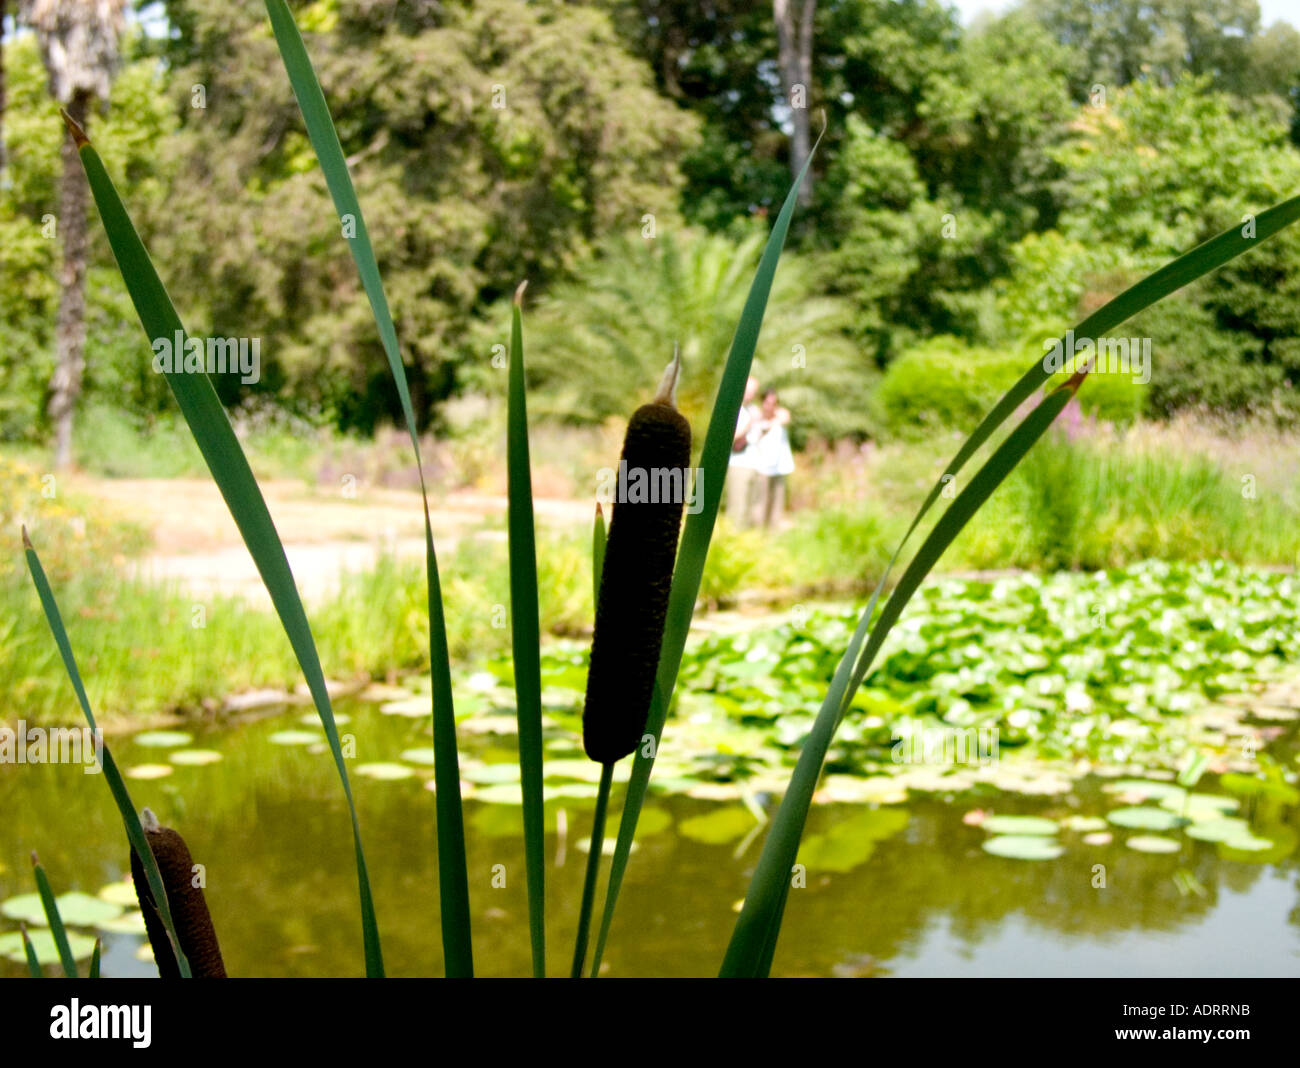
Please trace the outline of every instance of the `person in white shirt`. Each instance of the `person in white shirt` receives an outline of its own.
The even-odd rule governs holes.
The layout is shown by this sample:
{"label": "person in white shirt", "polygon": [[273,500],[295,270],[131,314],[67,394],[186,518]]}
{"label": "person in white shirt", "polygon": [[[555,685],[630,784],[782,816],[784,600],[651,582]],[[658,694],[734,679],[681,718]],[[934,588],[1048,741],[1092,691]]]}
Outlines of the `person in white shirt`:
{"label": "person in white shirt", "polygon": [[760,416],[759,406],[754,403],[759,391],[759,381],[751,376],[747,382],[741,409],[739,413],[727,472],[727,517],[737,529],[748,525],[753,511],[757,487],[756,458],[750,436]]}
{"label": "person in white shirt", "polygon": [[759,488],[753,521],[768,529],[780,527],[784,513],[787,477],[794,471],[794,462],[787,429],[791,418],[790,411],[780,406],[776,390],[768,389],[764,394],[758,418],[751,426],[749,439],[754,457],[754,466]]}

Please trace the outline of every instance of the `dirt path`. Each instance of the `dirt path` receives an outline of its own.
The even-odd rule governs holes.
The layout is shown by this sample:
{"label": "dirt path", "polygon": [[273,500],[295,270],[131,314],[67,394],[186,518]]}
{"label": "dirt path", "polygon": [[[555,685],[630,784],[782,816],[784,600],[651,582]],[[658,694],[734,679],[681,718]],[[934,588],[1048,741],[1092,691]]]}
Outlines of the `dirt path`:
{"label": "dirt path", "polygon": [[[74,489],[112,505],[116,511],[144,525],[152,534],[154,549],[132,564],[135,575],[174,581],[196,596],[231,593],[269,607],[269,598],[221,495],[211,481],[196,479],[107,479],[83,476],[76,478]],[[341,573],[368,569],[385,553],[422,560],[424,552],[423,514],[418,493],[386,489],[360,490],[350,499],[337,491],[326,493],[295,481],[266,481],[261,486],[304,600],[315,601],[333,590]],[[506,498],[460,491],[432,501],[431,520],[438,556],[442,561],[464,537],[505,540]],[[591,522],[590,502],[540,499],[533,503],[538,525],[560,530],[581,528]]]}

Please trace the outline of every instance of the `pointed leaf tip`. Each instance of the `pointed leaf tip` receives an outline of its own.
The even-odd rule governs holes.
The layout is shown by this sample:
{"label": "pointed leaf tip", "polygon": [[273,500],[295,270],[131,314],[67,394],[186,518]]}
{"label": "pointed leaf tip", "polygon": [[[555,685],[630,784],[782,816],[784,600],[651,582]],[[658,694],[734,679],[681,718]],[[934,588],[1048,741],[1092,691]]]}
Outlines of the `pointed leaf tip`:
{"label": "pointed leaf tip", "polygon": [[597,519],[603,519],[603,512],[602,507],[600,502],[598,501],[595,506],[595,514]]}
{"label": "pointed leaf tip", "polygon": [[89,140],[84,130],[79,123],[71,117],[67,110],[61,108],[60,112],[76,145],[78,150],[90,144]]}
{"label": "pointed leaf tip", "polygon": [[515,306],[522,308],[524,294],[528,284],[526,279],[520,282],[514,294],[513,301]]}
{"label": "pointed leaf tip", "polygon": [[28,535],[25,523],[21,528],[21,535],[24,549],[29,550],[33,549],[33,546]]}
{"label": "pointed leaf tip", "polygon": [[39,866],[39,860],[37,852],[33,849],[30,853],[30,857],[33,867]]}

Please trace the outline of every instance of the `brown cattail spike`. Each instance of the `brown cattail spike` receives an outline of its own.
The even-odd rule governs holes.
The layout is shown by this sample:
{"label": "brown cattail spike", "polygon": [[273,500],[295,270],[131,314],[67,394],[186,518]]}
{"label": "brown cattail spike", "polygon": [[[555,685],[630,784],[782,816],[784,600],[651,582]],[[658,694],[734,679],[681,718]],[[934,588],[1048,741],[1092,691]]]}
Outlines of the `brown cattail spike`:
{"label": "brown cattail spike", "polygon": [[609,764],[633,752],[641,743],[647,720],[661,647],[684,502],[688,489],[691,436],[689,423],[675,408],[673,399],[681,362],[676,353],[652,402],[637,409],[629,422],[619,466],[619,492],[609,525],[597,604],[583,721],[585,751],[593,761]]}
{"label": "brown cattail spike", "polygon": [[[142,825],[159,870],[182,951],[188,960],[194,978],[225,978],[226,973],[216,936],[201,888],[194,885],[194,863],[184,840],[175,830],[160,825],[155,815],[147,808],[142,811]],[[161,978],[180,978],[179,967],[139,857],[132,848],[131,859],[132,876],[155,959]]]}

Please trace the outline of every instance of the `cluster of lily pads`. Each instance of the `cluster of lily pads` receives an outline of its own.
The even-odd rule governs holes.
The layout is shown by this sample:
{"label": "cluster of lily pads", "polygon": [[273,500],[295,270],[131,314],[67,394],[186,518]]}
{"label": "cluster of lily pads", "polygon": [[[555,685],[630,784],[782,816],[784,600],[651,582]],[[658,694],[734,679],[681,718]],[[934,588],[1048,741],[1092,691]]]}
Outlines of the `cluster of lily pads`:
{"label": "cluster of lily pads", "polygon": [[[139,936],[141,948],[137,955],[144,959],[152,959],[148,942],[144,941],[146,930],[133,885],[128,877],[123,881],[108,884],[92,895],[79,891],[66,892],[56,898],[59,914],[67,928],[68,943],[75,959],[82,960],[91,957],[97,939],[91,933]],[[44,966],[58,964],[58,949],[39,895],[33,891],[12,897],[0,903],[0,915],[11,921],[26,924],[31,944],[39,963]],[[22,935],[19,930],[0,932],[0,958],[19,964],[26,960]]]}
{"label": "cluster of lily pads", "polygon": [[[1122,844],[1135,851],[1154,854],[1180,854],[1190,845],[1173,835],[1180,834],[1194,842],[1213,843],[1224,860],[1270,864],[1291,854],[1297,846],[1297,833],[1285,820],[1286,810],[1300,802],[1300,791],[1287,782],[1280,766],[1270,763],[1262,774],[1251,776],[1230,773],[1221,777],[1218,785],[1238,797],[1194,791],[1176,782],[1147,779],[1121,779],[1106,783],[1102,790],[1119,804],[1101,816],[1071,815],[1058,820],[1044,815],[989,815],[978,809],[967,813],[963,821],[987,833],[981,848],[995,856],[1020,860],[1055,860],[1067,852],[1058,835],[1063,831],[1080,832],[1083,846],[1109,846],[1117,833],[1128,833]],[[1243,801],[1249,802],[1254,822],[1243,813]]]}

